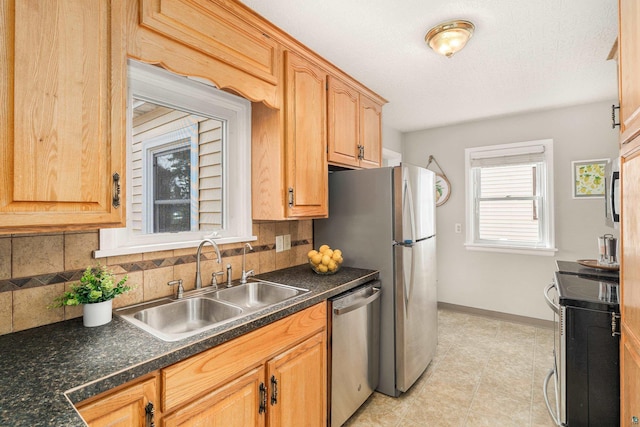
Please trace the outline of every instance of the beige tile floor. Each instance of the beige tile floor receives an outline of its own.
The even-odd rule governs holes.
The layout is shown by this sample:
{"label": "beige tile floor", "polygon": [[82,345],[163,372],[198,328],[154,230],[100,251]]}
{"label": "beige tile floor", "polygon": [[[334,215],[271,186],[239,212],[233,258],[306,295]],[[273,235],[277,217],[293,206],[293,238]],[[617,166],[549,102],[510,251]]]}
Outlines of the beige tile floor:
{"label": "beige tile floor", "polygon": [[411,427],[467,426],[516,427],[552,427],[553,423],[547,412],[542,395],[542,384],[546,373],[552,365],[553,330],[514,323],[447,310],[439,310],[439,341],[435,358],[422,376],[409,391],[398,398],[392,398],[376,392],[365,403],[344,425],[350,427],[396,426]]}

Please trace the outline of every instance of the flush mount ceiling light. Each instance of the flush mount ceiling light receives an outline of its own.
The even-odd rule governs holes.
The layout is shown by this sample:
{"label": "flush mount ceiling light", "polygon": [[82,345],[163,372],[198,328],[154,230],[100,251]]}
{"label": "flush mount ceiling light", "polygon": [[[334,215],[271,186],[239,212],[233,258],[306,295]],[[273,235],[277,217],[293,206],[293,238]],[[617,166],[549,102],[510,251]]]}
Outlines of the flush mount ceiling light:
{"label": "flush mount ceiling light", "polygon": [[445,56],[450,57],[463,48],[471,37],[475,28],[471,22],[462,20],[453,20],[439,24],[428,31],[425,37],[427,44],[436,52]]}

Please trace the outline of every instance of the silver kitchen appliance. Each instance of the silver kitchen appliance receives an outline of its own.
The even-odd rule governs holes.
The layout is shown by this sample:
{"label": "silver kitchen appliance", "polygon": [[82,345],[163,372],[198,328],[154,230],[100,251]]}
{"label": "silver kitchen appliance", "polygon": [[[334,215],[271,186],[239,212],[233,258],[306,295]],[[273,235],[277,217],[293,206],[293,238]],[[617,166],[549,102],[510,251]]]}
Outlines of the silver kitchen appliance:
{"label": "silver kitchen appliance", "polygon": [[375,169],[331,172],[329,179],[329,219],[314,220],[314,241],[316,245],[326,244],[342,250],[345,257],[345,265],[379,270],[381,283],[380,370],[378,391],[395,397],[408,390],[425,370],[435,355],[437,343],[436,250],[435,217],[435,173],[424,168],[404,163],[399,166]]}
{"label": "silver kitchen appliance", "polygon": [[379,364],[380,282],[374,281],[360,287],[330,299],[331,361],[331,427],[340,427],[362,405],[378,386],[379,376]]}

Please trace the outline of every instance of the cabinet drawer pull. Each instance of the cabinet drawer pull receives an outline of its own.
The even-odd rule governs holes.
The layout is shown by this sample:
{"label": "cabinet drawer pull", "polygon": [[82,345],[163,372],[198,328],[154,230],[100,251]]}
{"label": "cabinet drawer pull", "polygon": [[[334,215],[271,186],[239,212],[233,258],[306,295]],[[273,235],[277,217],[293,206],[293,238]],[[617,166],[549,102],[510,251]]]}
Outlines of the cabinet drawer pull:
{"label": "cabinet drawer pull", "polygon": [[272,406],[276,404],[277,402],[278,389],[277,388],[278,384],[277,380],[274,375],[271,378],[271,389],[272,387],[271,394],[271,404]]}
{"label": "cabinet drawer pull", "polygon": [[150,402],[146,405],[145,409],[145,413],[146,417],[145,424],[146,427],[155,427],[155,423],[154,418],[155,414],[155,410],[154,406],[152,402]]}
{"label": "cabinet drawer pull", "polygon": [[118,208],[120,205],[120,194],[121,190],[120,183],[120,177],[118,173],[117,172],[112,175],[113,181],[112,200],[112,204],[114,208]]}
{"label": "cabinet drawer pull", "polygon": [[266,387],[264,383],[260,383],[259,390],[259,397],[260,401],[259,408],[259,414],[265,413],[266,411],[267,392]]}
{"label": "cabinet drawer pull", "polygon": [[292,208],[294,204],[294,189],[291,187],[289,187],[288,190],[288,203],[290,208]]}
{"label": "cabinet drawer pull", "polygon": [[616,107],[614,104],[611,106],[612,112],[611,111],[612,123],[612,129],[615,129],[616,126],[620,126],[620,122],[616,122],[615,114],[615,110],[618,109],[618,110],[620,109],[620,105]]}

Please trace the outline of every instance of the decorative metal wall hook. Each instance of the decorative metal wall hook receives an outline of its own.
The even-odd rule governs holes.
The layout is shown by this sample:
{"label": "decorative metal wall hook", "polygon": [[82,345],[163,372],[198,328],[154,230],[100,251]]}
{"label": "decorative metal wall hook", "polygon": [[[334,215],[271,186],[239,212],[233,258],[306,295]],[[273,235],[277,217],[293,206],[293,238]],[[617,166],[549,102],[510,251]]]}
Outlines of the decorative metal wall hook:
{"label": "decorative metal wall hook", "polygon": [[451,185],[444,171],[437,161],[433,155],[430,155],[426,166],[427,170],[433,161],[441,173],[436,172],[436,189],[435,187],[436,195],[436,206],[441,206],[449,199],[451,191]]}

